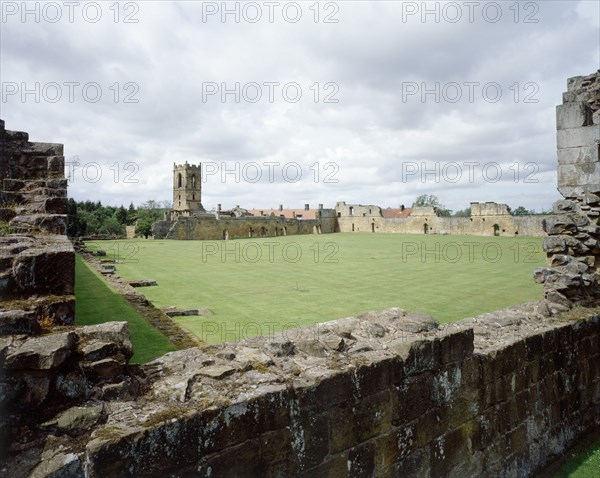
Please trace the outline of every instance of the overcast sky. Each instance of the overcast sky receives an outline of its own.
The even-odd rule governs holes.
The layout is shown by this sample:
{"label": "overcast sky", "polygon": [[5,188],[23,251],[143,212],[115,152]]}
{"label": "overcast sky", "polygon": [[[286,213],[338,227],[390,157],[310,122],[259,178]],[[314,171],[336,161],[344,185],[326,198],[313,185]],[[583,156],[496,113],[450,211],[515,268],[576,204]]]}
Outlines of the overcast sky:
{"label": "overcast sky", "polygon": [[240,206],[248,208],[297,207],[307,203],[333,207],[336,201],[387,206],[410,205],[418,194],[436,194],[449,209],[464,209],[472,201],[495,201],[542,211],[560,197],[556,191],[555,106],[561,103],[567,77],[591,74],[600,67],[600,14],[598,1],[478,2],[140,2],[28,2],[2,3],[0,73],[2,84],[1,115],[8,129],[28,131],[32,141],[64,143],[70,177],[69,196],[115,205],[172,199],[172,163],[204,163],[203,203],[206,208]]}

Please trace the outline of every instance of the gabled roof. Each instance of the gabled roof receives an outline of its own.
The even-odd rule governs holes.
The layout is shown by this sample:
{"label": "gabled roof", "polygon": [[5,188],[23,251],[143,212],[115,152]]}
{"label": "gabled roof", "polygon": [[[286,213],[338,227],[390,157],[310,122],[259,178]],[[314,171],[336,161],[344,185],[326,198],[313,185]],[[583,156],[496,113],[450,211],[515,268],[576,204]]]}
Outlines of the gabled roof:
{"label": "gabled roof", "polygon": [[388,208],[380,210],[382,211],[382,217],[387,218],[402,218],[407,217],[411,214],[412,208],[404,208],[403,210],[399,208]]}

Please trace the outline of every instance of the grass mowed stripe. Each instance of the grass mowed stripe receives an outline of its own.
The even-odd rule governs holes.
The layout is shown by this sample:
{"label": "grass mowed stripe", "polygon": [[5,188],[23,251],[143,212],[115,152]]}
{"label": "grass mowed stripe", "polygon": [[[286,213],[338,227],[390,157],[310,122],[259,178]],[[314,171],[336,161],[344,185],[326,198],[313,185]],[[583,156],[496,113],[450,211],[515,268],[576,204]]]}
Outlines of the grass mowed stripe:
{"label": "grass mowed stripe", "polygon": [[76,277],[75,284],[76,306],[76,325],[92,325],[112,321],[128,321],[134,353],[131,363],[144,363],[175,349],[172,343],[159,331],[150,324],[132,307],[128,304],[122,296],[112,290],[98,274],[89,267],[78,254],[76,260]]}
{"label": "grass mowed stripe", "polygon": [[208,307],[215,313],[212,317],[184,317],[176,320],[208,342],[228,341],[253,335],[331,320],[371,310],[395,306],[432,315],[441,322],[449,322],[542,297],[542,287],[532,281],[533,269],[545,265],[545,256],[541,249],[541,238],[376,234],[366,233],[292,236],[221,241],[157,241],[147,240],[98,242],[89,246],[102,248],[117,261],[127,256],[129,260],[117,264],[117,272],[125,279],[156,279],[160,285],[144,289],[144,294],[158,307],[174,305],[187,308]]}

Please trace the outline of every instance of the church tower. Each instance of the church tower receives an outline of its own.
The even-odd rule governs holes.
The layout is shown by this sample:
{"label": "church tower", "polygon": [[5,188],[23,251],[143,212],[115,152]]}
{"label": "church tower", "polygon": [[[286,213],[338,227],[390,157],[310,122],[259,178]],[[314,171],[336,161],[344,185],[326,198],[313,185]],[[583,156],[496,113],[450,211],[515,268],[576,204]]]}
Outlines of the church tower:
{"label": "church tower", "polygon": [[187,161],[185,164],[181,165],[174,164],[173,175],[173,210],[179,215],[189,216],[196,212],[204,212],[201,202],[201,164],[197,165],[189,165]]}

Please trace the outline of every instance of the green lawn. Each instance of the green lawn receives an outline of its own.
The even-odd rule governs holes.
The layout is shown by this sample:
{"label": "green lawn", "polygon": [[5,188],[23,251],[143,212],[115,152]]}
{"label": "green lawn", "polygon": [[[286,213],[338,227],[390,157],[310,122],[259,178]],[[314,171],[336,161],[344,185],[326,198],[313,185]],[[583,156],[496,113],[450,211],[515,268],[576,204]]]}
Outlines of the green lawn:
{"label": "green lawn", "polygon": [[444,323],[542,297],[542,287],[532,281],[533,268],[545,265],[545,256],[541,250],[541,238],[530,238],[381,234],[348,234],[311,235],[219,241],[163,241],[141,240],[96,242],[87,245],[93,248],[101,248],[118,261],[117,272],[126,279],[156,279],[160,285],[144,289],[144,294],[157,306],[208,307],[216,314],[209,318],[189,317],[178,319],[180,323],[208,342],[226,341],[326,321],[376,309],[396,306],[430,314]]}
{"label": "green lawn", "polygon": [[575,456],[571,457],[561,468],[554,478],[596,478],[600,477],[600,438],[597,438],[589,447],[582,452],[578,452]]}
{"label": "green lawn", "polygon": [[75,284],[76,306],[76,325],[89,325],[112,321],[128,321],[134,353],[131,363],[144,363],[175,349],[169,340],[150,324],[132,307],[128,304],[122,296],[114,292],[96,272],[90,269],[83,259],[77,254],[76,263],[76,279]]}

